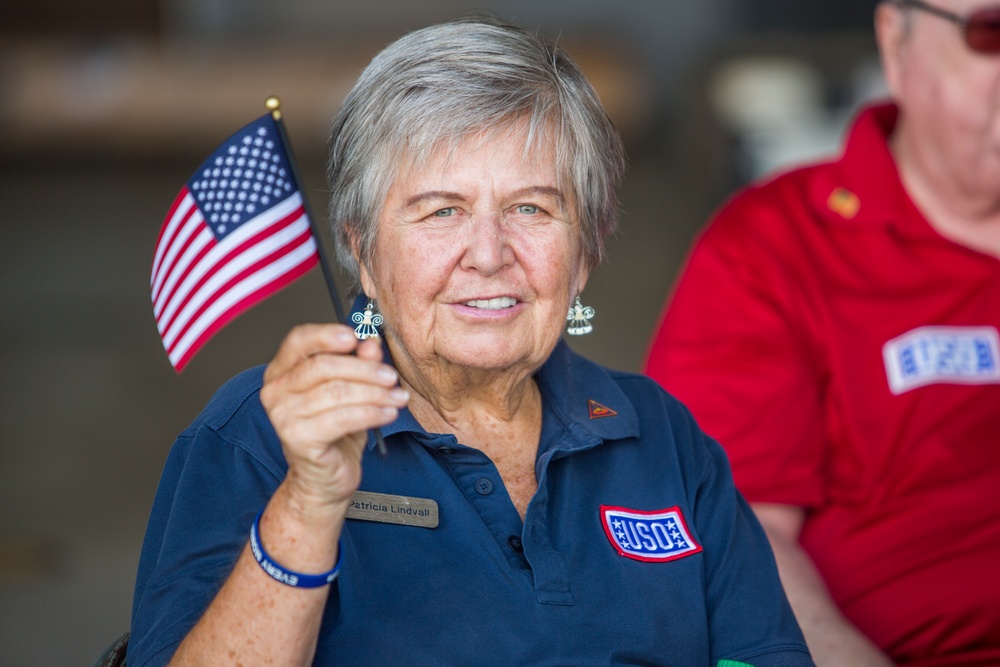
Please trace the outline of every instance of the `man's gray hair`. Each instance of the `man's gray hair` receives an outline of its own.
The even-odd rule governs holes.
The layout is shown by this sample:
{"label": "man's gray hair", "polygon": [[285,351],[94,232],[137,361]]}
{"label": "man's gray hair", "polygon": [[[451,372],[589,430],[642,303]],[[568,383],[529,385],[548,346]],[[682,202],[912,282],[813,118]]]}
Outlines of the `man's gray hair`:
{"label": "man's gray hair", "polygon": [[372,267],[378,218],[392,182],[404,170],[444,146],[453,148],[470,134],[492,136],[525,122],[528,134],[525,154],[546,141],[554,141],[558,176],[571,186],[570,198],[581,225],[585,260],[592,269],[604,256],[604,240],[617,228],[618,212],[617,190],[625,170],[625,152],[620,138],[596,94],[576,63],[561,48],[517,27],[479,16],[441,24],[407,34],[379,53],[363,71],[334,121],[330,139],[327,175],[330,188],[330,220],[341,263],[356,282],[360,276],[352,251],[352,241],[364,266]]}

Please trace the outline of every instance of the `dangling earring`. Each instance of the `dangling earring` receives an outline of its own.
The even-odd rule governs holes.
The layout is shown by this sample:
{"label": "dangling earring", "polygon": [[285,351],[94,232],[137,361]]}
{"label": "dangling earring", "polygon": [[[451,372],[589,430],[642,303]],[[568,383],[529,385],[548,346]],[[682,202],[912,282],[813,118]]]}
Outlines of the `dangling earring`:
{"label": "dangling earring", "polygon": [[371,337],[379,337],[379,332],[378,327],[382,326],[383,320],[382,315],[375,311],[375,305],[372,299],[369,299],[363,314],[360,312],[355,312],[352,316],[352,321],[358,324],[355,330],[355,336],[360,340],[364,340]]}
{"label": "dangling earring", "polygon": [[571,335],[584,335],[589,333],[594,329],[589,320],[594,317],[595,313],[594,309],[589,306],[583,306],[578,295],[572,308],[570,308],[566,319],[570,323],[567,327],[567,333]]}

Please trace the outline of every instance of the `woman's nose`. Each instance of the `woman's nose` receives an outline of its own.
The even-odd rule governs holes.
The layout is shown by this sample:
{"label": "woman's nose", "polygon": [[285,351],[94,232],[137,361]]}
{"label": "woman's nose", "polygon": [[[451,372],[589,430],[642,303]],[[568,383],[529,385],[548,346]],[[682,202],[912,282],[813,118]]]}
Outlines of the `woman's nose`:
{"label": "woman's nose", "polygon": [[467,243],[461,264],[464,269],[477,271],[486,275],[491,275],[514,262],[514,252],[511,244],[510,231],[501,213],[490,213],[473,214],[467,225]]}

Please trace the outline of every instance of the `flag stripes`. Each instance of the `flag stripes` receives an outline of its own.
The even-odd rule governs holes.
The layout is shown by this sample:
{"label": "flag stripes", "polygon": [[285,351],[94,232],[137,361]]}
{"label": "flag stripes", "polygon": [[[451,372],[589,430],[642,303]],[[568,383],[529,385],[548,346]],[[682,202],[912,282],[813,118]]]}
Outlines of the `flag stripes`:
{"label": "flag stripes", "polygon": [[244,310],[290,282],[316,263],[316,248],[299,192],[245,224],[217,244],[185,187],[178,197],[178,201],[164,228],[154,261],[151,279],[154,314],[170,360],[179,372],[198,347],[214,333]]}

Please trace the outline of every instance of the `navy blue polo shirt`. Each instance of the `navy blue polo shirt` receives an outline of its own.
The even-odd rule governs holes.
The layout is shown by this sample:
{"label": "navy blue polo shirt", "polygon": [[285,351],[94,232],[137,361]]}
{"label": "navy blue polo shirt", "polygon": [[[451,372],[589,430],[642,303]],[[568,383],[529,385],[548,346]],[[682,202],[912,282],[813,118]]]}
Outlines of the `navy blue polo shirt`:
{"label": "navy blue polo shirt", "polygon": [[[349,518],[342,533],[342,573],[331,587],[318,642],[315,665],[713,665],[725,658],[760,666],[813,665],[782,590],[766,537],[733,484],[723,450],[699,430],[687,410],[645,376],[609,371],[580,357],[562,341],[536,376],[545,408],[536,465],[538,488],[522,522],[494,465],[484,454],[457,441],[453,435],[427,433],[406,409],[383,432],[390,455],[380,458],[371,439],[363,461],[362,491],[436,501],[439,512],[436,528]],[[154,503],[138,569],[128,661],[132,667],[164,665],[225,580],[248,539],[249,525],[277,488],[287,471],[281,448],[259,400],[262,368],[243,373],[224,385],[171,449]]]}

